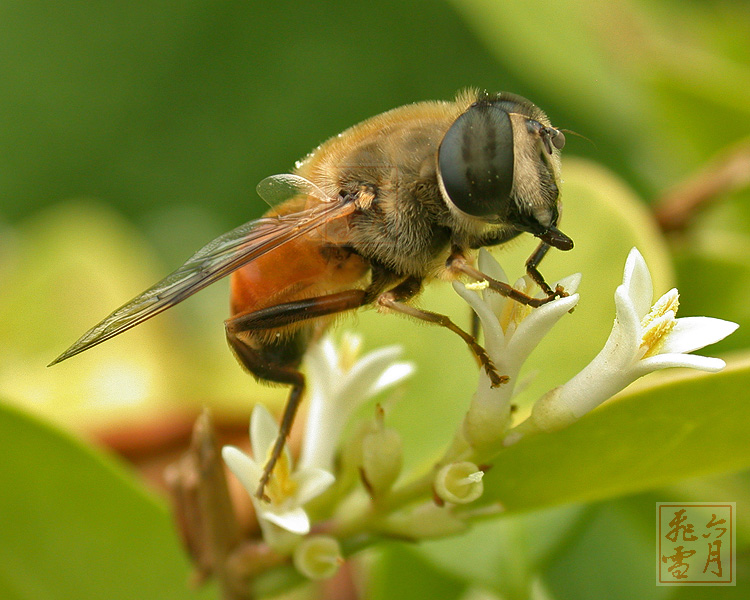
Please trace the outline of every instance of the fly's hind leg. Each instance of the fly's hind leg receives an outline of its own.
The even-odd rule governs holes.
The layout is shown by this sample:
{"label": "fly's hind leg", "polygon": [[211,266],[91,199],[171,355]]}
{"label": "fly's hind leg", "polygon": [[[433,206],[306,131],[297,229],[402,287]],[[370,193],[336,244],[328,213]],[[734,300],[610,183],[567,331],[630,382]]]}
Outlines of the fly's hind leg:
{"label": "fly's hind leg", "polygon": [[256,492],[256,497],[269,501],[264,491],[275,465],[283,450],[283,446],[290,431],[304,390],[305,382],[303,374],[294,366],[289,366],[278,364],[264,356],[263,352],[252,347],[238,337],[239,330],[233,328],[232,319],[227,322],[226,334],[229,344],[238,359],[248,370],[259,378],[268,381],[277,383],[288,384],[292,386],[285,408],[278,435],[266,464]]}
{"label": "fly's hind leg", "polygon": [[305,378],[298,369],[306,344],[306,332],[301,330],[273,345],[269,344],[256,348],[242,338],[241,334],[271,330],[308,320],[340,312],[361,306],[365,297],[365,291],[352,289],[344,292],[281,304],[230,318],[225,323],[227,339],[238,360],[252,373],[259,378],[267,381],[291,385],[291,391],[285,407],[278,434],[266,463],[256,493],[257,497],[268,501],[265,490],[292,426],[305,386]]}

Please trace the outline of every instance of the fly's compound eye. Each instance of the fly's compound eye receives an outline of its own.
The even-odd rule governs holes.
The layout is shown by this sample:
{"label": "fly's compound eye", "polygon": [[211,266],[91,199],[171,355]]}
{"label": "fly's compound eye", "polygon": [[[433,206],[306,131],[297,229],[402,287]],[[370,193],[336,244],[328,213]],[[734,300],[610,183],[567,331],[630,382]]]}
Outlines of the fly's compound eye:
{"label": "fly's compound eye", "polygon": [[478,103],[472,106],[455,121],[442,140],[438,155],[438,171],[440,183],[447,198],[458,210],[475,217],[492,220],[496,220],[507,211],[514,175],[513,129],[507,112],[489,103]]}

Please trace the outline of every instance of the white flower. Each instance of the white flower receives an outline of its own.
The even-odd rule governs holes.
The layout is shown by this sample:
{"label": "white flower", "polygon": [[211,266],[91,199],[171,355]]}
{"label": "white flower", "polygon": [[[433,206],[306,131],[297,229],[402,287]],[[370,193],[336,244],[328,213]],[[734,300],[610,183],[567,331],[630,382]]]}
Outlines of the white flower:
{"label": "white flower", "polygon": [[[481,320],[485,337],[485,347],[500,373],[514,379],[527,357],[560,318],[577,304],[579,297],[575,292],[580,282],[580,274],[575,274],[557,282],[569,295],[535,308],[530,307],[500,294],[483,285],[482,295],[459,282],[454,283],[454,289],[470,304]],[[490,253],[482,248],[479,253],[478,264],[480,271],[492,278],[506,283],[508,279],[503,269]],[[514,287],[528,295],[537,287],[527,276],[518,280]],[[544,297],[541,293],[536,297]]]}
{"label": "white flower", "polygon": [[395,362],[403,350],[397,346],[386,347],[374,351],[357,360],[362,338],[350,334],[342,336],[339,352],[328,336],[310,348],[306,356],[309,386],[311,393],[308,416],[299,467],[306,468],[315,467],[332,471],[337,444],[349,417],[360,405],[380,392],[399,383],[414,372],[413,363]]}
{"label": "white flower", "polygon": [[310,520],[302,506],[323,492],[334,482],[334,477],[330,472],[317,468],[302,468],[294,470],[288,449],[285,447],[274,468],[273,474],[264,491],[270,501],[259,500],[255,494],[263,472],[263,468],[270,453],[279,431],[277,424],[264,405],[256,405],[253,410],[250,422],[250,438],[253,454],[252,458],[235,447],[225,446],[222,451],[222,455],[229,469],[234,473],[251,496],[265,540],[274,547],[287,546],[288,537],[276,528],[298,535],[307,534],[310,530]]}
{"label": "white flower", "polygon": [[[529,355],[560,318],[575,307],[580,297],[575,292],[580,282],[580,273],[563,279],[558,283],[569,295],[549,302],[537,308],[532,308],[486,288],[481,294],[458,282],[453,283],[454,288],[471,306],[481,320],[485,339],[485,347],[499,374],[508,376],[509,382],[493,389],[484,370],[480,371],[478,388],[463,424],[463,438],[474,448],[492,447],[504,435],[510,420],[510,407],[520,369]],[[480,249],[478,265],[481,271],[496,280],[507,282],[507,276],[489,252]],[[536,286],[527,276],[518,280],[515,287],[525,293],[530,294]]]}
{"label": "white flower", "polygon": [[[541,430],[550,431],[567,426],[645,374],[667,367],[687,367],[712,372],[720,371],[726,365],[722,359],[686,354],[724,338],[736,330],[737,324],[719,319],[704,317],[676,318],[678,303],[677,289],[670,290],[651,306],[653,295],[651,275],[641,254],[633,247],[627,259],[622,283],[615,292],[616,318],[610,335],[603,349],[593,361],[567,383],[547,393],[534,407],[530,419],[517,428],[519,433]],[[507,443],[517,441],[518,437],[512,434]]]}

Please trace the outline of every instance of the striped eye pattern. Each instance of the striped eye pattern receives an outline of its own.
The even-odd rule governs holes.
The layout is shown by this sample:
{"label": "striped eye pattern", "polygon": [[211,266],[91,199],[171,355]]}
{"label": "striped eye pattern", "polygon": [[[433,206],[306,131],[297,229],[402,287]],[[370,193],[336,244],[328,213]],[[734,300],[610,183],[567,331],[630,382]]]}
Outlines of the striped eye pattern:
{"label": "striped eye pattern", "polygon": [[447,196],[457,209],[474,217],[484,218],[502,215],[507,211],[514,178],[514,154],[512,125],[507,111],[493,103],[480,101],[474,104],[453,123],[441,142],[438,157],[438,171],[441,182]]}

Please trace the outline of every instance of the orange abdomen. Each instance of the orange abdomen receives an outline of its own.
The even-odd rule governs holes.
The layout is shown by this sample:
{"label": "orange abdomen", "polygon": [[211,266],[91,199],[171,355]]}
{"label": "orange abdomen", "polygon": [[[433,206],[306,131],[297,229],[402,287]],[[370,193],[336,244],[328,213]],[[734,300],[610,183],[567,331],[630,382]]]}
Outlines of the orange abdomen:
{"label": "orange abdomen", "polygon": [[231,315],[244,314],[286,302],[334,293],[345,290],[360,287],[370,266],[358,255],[344,248],[324,245],[312,238],[306,237],[292,241],[259,258],[233,273],[231,279]]}

